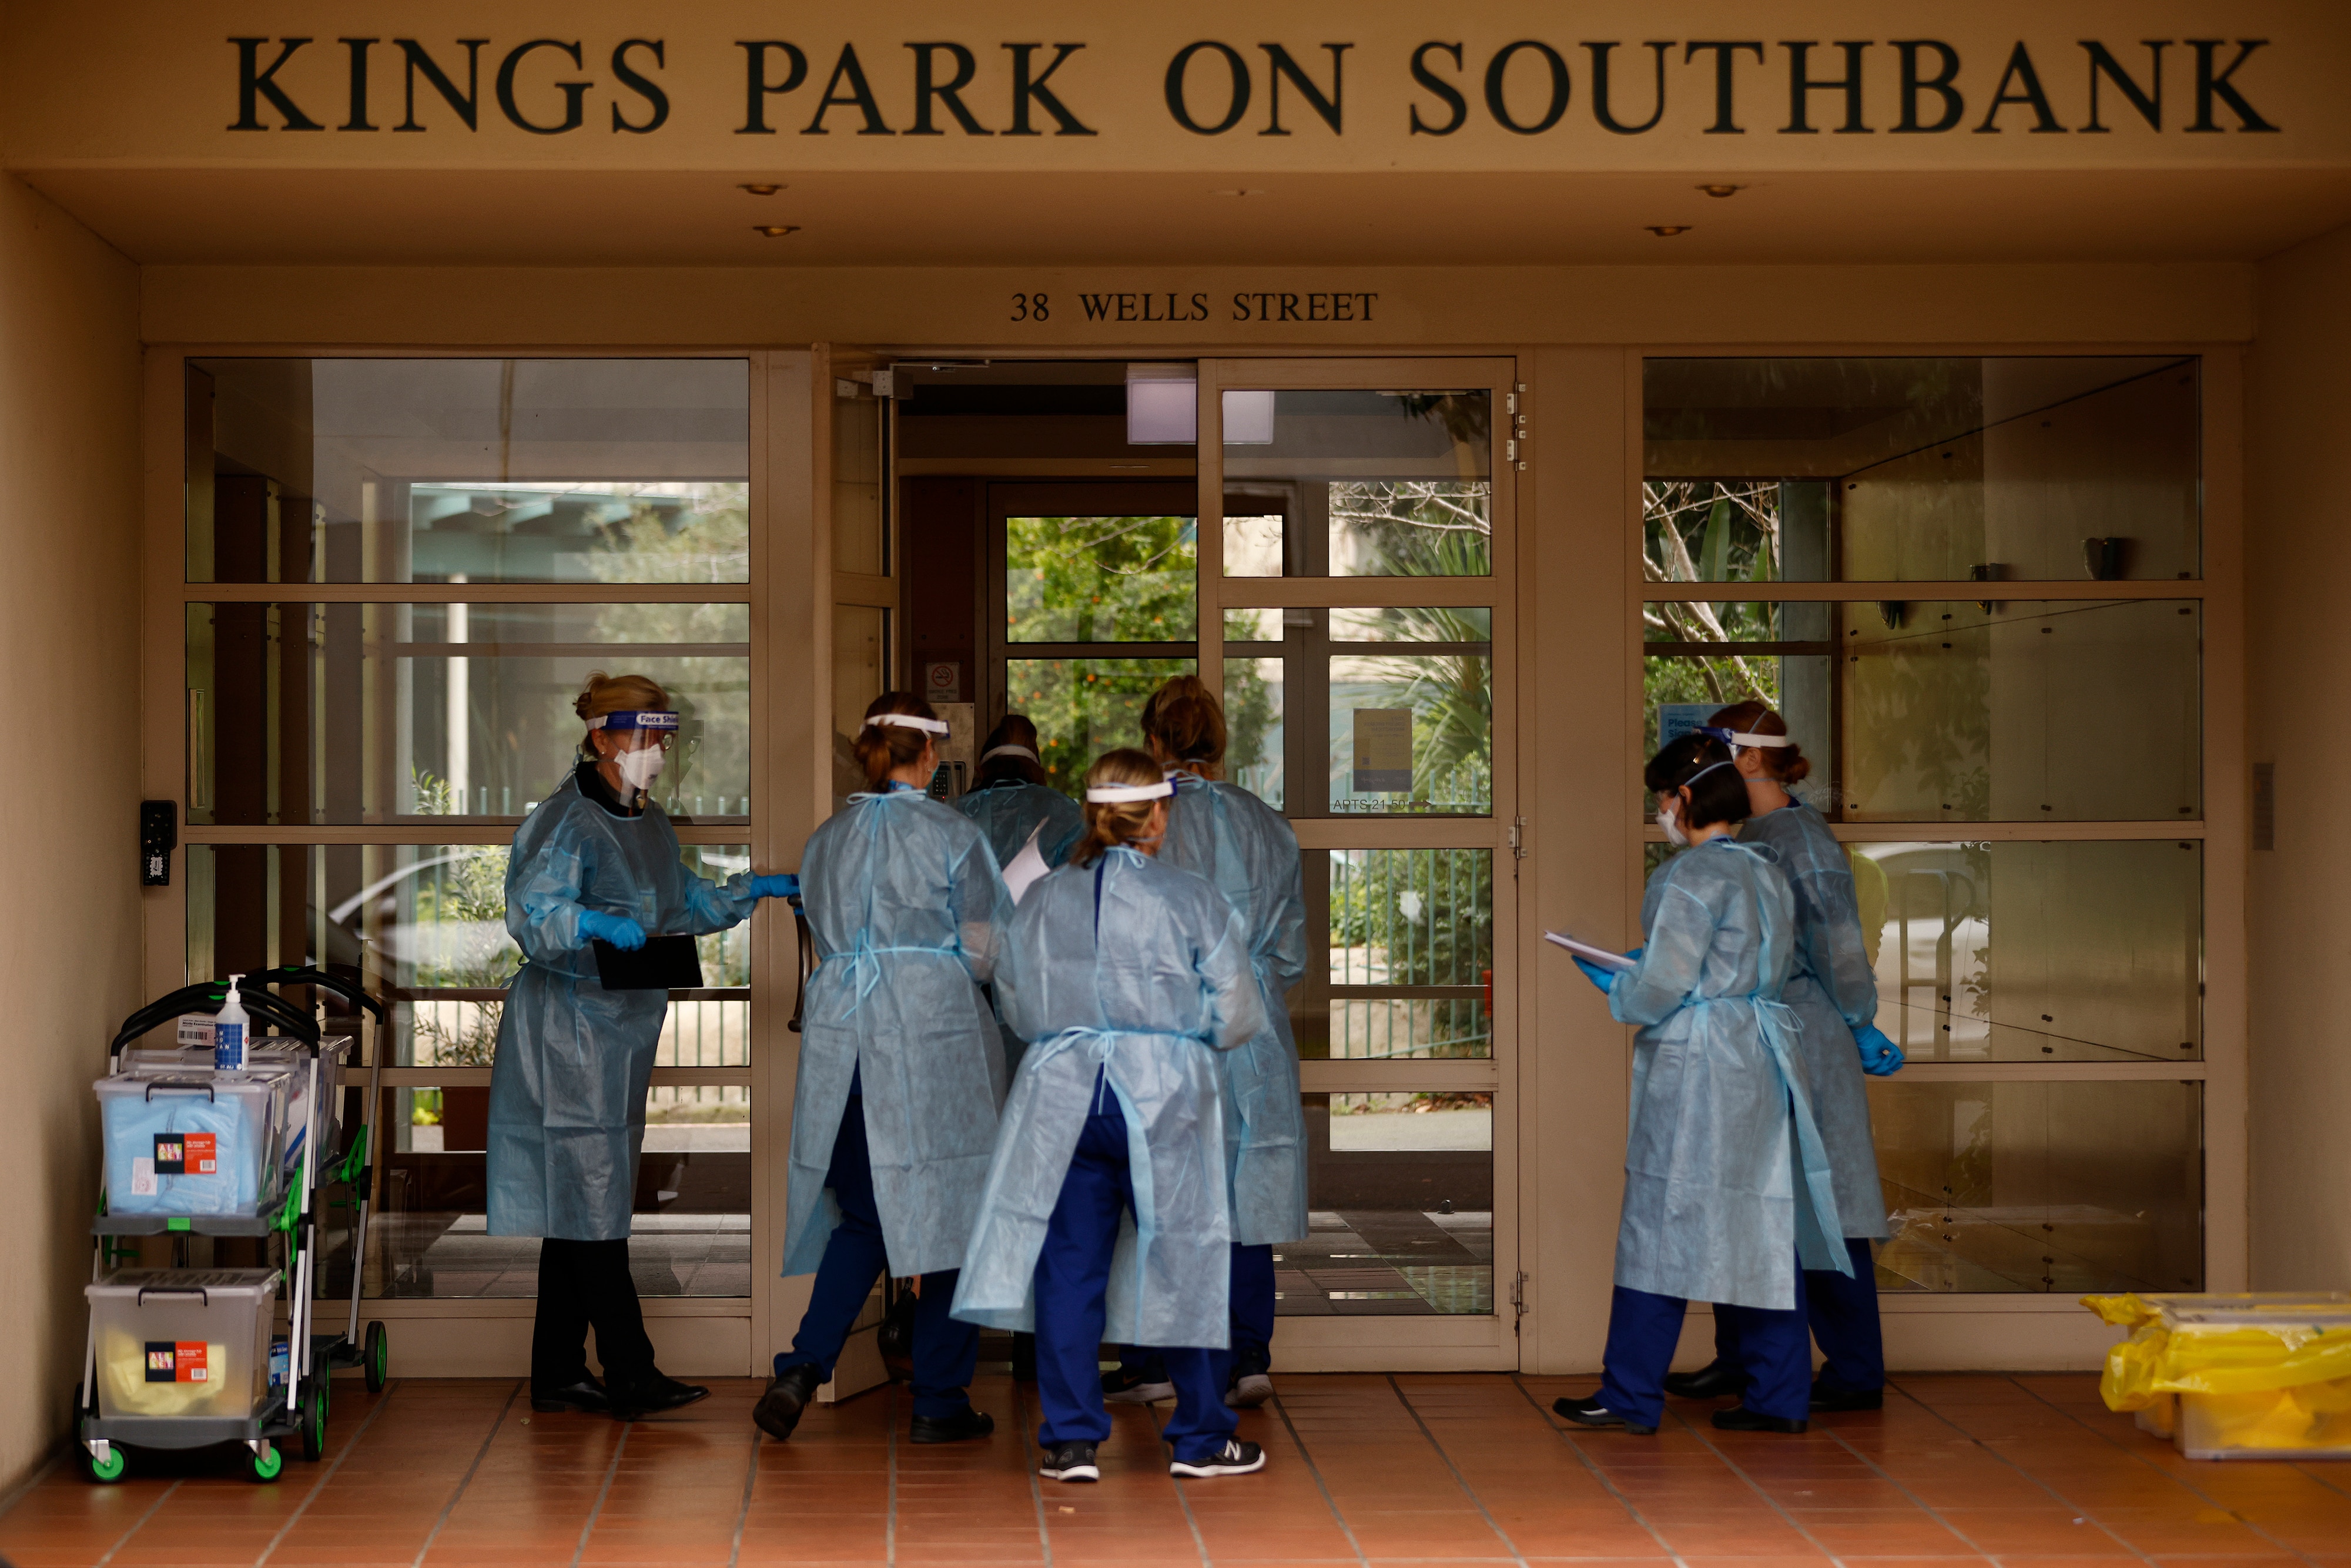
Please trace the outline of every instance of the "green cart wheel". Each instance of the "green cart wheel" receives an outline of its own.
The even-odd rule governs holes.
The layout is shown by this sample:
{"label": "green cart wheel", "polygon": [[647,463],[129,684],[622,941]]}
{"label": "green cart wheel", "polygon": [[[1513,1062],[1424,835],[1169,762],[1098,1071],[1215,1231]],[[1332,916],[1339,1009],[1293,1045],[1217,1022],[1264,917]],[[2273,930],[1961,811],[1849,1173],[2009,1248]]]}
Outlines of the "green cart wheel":
{"label": "green cart wheel", "polygon": [[371,1393],[381,1393],[388,1381],[388,1334],[381,1321],[370,1321],[364,1332],[362,1363],[366,1388]]}
{"label": "green cart wheel", "polygon": [[82,1468],[89,1479],[99,1484],[113,1484],[120,1481],[127,1474],[127,1460],[124,1449],[118,1445],[110,1445],[106,1457],[102,1460],[84,1448]]}
{"label": "green cart wheel", "polygon": [[284,1456],[275,1444],[264,1440],[259,1449],[252,1457],[249,1472],[252,1479],[258,1483],[276,1482],[283,1470]]}
{"label": "green cart wheel", "polygon": [[315,1464],[327,1455],[327,1393],[319,1385],[327,1381],[322,1377],[314,1377],[305,1384],[294,1402],[294,1423],[302,1437],[302,1457]]}

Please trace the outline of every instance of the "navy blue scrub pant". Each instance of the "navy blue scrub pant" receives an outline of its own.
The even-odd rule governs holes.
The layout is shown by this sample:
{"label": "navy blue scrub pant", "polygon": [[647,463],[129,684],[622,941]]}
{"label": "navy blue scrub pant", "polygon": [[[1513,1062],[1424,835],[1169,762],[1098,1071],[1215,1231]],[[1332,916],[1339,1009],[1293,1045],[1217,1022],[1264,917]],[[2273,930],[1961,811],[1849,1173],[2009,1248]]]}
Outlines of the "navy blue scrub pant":
{"label": "navy blue scrub pant", "polygon": [[[1115,1096],[1098,1074],[1093,1103],[1048,1225],[1035,1275],[1038,1384],[1042,1417],[1038,1442],[1047,1449],[1070,1441],[1102,1442],[1113,1431],[1102,1392],[1099,1356],[1105,1323],[1107,1281],[1123,1216],[1134,1204],[1126,1119]],[[1154,1347],[1146,1353],[1161,1359],[1176,1391],[1176,1411],[1160,1433],[1181,1462],[1205,1459],[1221,1451],[1238,1422],[1223,1402],[1232,1358],[1226,1349]]]}
{"label": "navy blue scrub pant", "polygon": [[[1614,1291],[1600,1396],[1606,1407],[1639,1426],[1658,1427],[1663,1414],[1663,1384],[1682,1331],[1686,1300],[1616,1286]],[[1744,1406],[1760,1414],[1799,1420],[1808,1418],[1810,1356],[1802,1309],[1773,1310],[1716,1304],[1718,1322],[1728,1317],[1738,1324],[1740,1354],[1749,1375]]]}
{"label": "navy blue scrub pant", "polygon": [[[1845,1239],[1855,1271],[1850,1277],[1834,1270],[1804,1270],[1801,1275],[1810,1331],[1824,1356],[1817,1385],[1823,1395],[1881,1391],[1886,1380],[1877,1291],[1871,1244],[1865,1238]],[[1718,1312],[1716,1333],[1717,1362],[1740,1361],[1739,1330],[1735,1322]]]}
{"label": "navy blue scrub pant", "polygon": [[[775,1372],[812,1364],[828,1382],[848,1335],[887,1264],[886,1248],[874,1196],[860,1080],[853,1081],[831,1157],[827,1181],[842,1213],[816,1273],[810,1301],[790,1351],[775,1357]],[[967,1390],[975,1372],[979,1330],[949,1316],[958,1270],[923,1274],[914,1328],[913,1413],[919,1417],[953,1417],[969,1406]]]}

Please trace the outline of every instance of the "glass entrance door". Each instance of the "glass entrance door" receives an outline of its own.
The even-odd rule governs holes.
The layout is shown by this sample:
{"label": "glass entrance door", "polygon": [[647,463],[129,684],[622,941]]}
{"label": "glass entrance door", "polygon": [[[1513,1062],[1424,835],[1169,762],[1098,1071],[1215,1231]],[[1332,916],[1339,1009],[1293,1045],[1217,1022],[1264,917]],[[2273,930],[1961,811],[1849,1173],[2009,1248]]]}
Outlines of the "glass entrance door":
{"label": "glass entrance door", "polygon": [[1199,661],[1202,677],[1223,691],[1237,739],[1229,774],[1289,815],[1303,850],[1311,966],[1291,998],[1309,1132],[1311,1238],[1276,1250],[1282,1342],[1309,1364],[1516,1366],[1516,1288],[1512,825],[1518,811],[1510,713],[1514,694],[1512,362],[1501,360],[1208,361],[1199,366]]}

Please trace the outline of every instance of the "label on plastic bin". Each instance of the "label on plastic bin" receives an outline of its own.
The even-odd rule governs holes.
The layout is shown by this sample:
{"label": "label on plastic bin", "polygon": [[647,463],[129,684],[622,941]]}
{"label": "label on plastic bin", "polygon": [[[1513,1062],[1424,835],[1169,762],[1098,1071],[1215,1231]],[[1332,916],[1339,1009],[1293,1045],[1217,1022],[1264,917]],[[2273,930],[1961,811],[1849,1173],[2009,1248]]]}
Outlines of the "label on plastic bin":
{"label": "label on plastic bin", "polygon": [[145,1381],[149,1383],[202,1383],[209,1381],[208,1349],[206,1342],[145,1342]]}
{"label": "label on plastic bin", "polygon": [[214,1020],[198,1016],[183,1016],[177,1020],[176,1040],[179,1046],[184,1048],[212,1049],[214,1044]]}
{"label": "label on plastic bin", "polygon": [[[152,1163],[154,1175],[190,1176],[213,1176],[218,1174],[217,1134],[193,1133],[154,1134],[154,1153]],[[138,1190],[136,1184],[138,1162],[134,1162],[134,1191]]]}
{"label": "label on plastic bin", "polygon": [[160,1189],[153,1158],[134,1157],[131,1163],[131,1195],[141,1197],[155,1197]]}
{"label": "label on plastic bin", "polygon": [[282,1388],[287,1381],[290,1369],[290,1343],[283,1338],[272,1341],[269,1358],[268,1385],[272,1388]]}

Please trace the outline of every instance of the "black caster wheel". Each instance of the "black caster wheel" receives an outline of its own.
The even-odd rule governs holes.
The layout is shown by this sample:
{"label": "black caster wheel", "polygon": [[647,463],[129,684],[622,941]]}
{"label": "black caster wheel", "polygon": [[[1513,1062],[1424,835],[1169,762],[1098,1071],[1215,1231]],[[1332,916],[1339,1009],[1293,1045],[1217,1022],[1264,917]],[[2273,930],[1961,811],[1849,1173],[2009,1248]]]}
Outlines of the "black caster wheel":
{"label": "black caster wheel", "polygon": [[381,1393],[388,1382],[388,1334],[381,1321],[370,1321],[365,1329],[361,1359],[366,1389],[371,1393]]}

